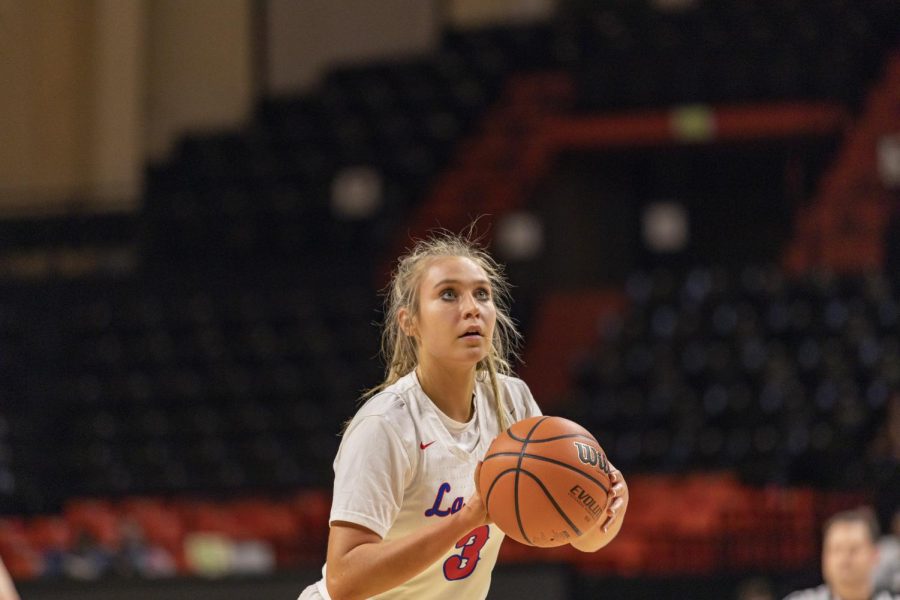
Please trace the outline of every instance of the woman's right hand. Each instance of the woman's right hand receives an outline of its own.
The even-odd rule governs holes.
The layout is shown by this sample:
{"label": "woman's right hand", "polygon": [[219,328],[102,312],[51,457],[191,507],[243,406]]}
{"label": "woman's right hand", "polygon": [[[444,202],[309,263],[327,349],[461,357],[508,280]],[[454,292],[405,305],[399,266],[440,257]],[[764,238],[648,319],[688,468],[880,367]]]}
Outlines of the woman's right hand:
{"label": "woman's right hand", "polygon": [[472,518],[475,523],[474,528],[482,525],[489,524],[493,522],[488,513],[479,488],[480,474],[482,463],[480,460],[474,474],[475,491],[465,503],[464,509],[468,509],[469,513],[469,518]]}

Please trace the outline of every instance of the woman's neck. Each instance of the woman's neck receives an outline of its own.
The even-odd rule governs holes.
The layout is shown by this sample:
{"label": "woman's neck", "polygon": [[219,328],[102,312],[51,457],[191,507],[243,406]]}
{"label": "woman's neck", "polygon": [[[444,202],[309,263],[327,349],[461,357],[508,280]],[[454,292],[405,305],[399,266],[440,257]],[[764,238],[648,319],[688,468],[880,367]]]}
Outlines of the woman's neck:
{"label": "woman's neck", "polygon": [[473,409],[473,397],[475,382],[475,366],[458,370],[446,368],[442,365],[435,365],[427,361],[421,361],[416,369],[417,378],[424,392],[443,413],[452,419],[461,422],[468,422],[472,415]]}

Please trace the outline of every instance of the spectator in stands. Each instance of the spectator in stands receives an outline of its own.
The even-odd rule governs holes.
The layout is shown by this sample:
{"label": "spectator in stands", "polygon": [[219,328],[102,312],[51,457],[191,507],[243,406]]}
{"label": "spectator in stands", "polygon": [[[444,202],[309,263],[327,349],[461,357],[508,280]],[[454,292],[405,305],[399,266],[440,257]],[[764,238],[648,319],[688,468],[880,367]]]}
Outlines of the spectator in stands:
{"label": "spectator in stands", "polygon": [[818,587],[792,593],[785,600],[892,600],[892,594],[885,591],[876,593],[873,578],[878,559],[877,543],[879,536],[879,530],[874,511],[867,507],[836,513],[826,522],[823,531],[822,569],[824,584]]}
{"label": "spectator in stands", "polygon": [[170,553],[163,548],[147,542],[142,528],[135,520],[124,520],[120,528],[121,541],[117,552],[113,559],[113,569],[118,575],[127,577],[138,575],[150,578],[173,576],[177,572],[174,560]]}
{"label": "spectator in stands", "polygon": [[11,578],[1,558],[0,561],[0,600],[21,600],[14,586]]}
{"label": "spectator in stands", "polygon": [[109,571],[112,563],[112,553],[101,544],[90,532],[83,530],[78,535],[73,547],[65,557],[63,567],[66,574],[71,578],[85,580],[94,580],[100,578]]}

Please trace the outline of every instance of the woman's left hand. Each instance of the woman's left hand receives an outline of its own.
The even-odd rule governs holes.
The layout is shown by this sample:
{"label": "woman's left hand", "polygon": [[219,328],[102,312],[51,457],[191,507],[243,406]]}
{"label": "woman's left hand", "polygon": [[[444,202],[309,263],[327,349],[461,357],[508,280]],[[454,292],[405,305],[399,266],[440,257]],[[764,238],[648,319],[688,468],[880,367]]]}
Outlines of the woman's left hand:
{"label": "woman's left hand", "polygon": [[627,485],[620,471],[613,466],[610,476],[610,481],[612,484],[611,492],[608,498],[608,506],[606,511],[607,517],[601,526],[604,532],[608,532],[616,523],[618,518],[619,527],[627,509],[629,497]]}
{"label": "woman's left hand", "polygon": [[605,517],[598,520],[596,526],[570,542],[573,547],[586,552],[593,552],[605,546],[615,538],[621,528],[628,505],[629,499],[628,487],[620,471],[611,465],[610,478],[611,488],[608,496]]}

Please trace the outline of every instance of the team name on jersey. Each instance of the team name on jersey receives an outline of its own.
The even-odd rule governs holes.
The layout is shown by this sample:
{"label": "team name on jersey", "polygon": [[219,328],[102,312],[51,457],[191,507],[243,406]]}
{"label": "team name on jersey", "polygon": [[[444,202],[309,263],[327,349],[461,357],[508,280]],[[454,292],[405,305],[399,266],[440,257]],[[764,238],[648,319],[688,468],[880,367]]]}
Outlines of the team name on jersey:
{"label": "team name on jersey", "polygon": [[457,497],[453,500],[448,508],[442,510],[441,506],[444,502],[444,495],[451,491],[451,485],[445,481],[438,488],[432,507],[426,510],[424,514],[427,517],[435,516],[440,517],[445,517],[455,513],[462,509],[464,505],[464,501],[463,497]]}

